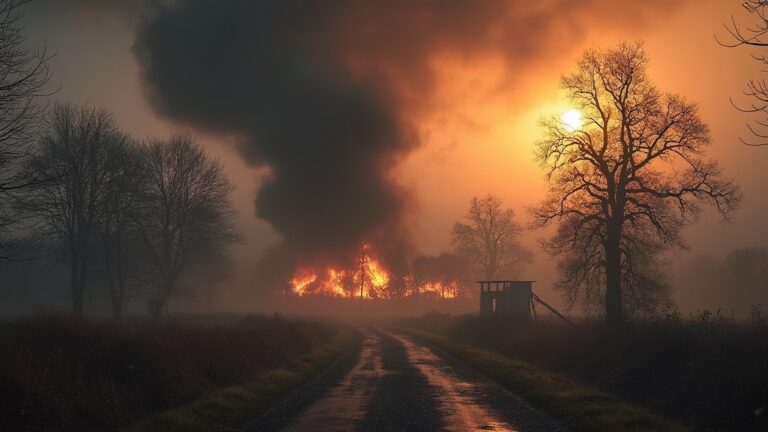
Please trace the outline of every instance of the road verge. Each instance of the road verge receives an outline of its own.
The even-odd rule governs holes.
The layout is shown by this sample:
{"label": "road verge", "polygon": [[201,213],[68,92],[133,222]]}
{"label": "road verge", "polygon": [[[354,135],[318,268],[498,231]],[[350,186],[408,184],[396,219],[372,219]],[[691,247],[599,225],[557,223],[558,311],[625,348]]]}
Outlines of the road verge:
{"label": "road verge", "polygon": [[646,408],[625,402],[600,390],[582,385],[571,379],[539,368],[530,364],[454,341],[447,337],[413,329],[401,328],[399,331],[428,343],[451,354],[516,395],[555,418],[572,431],[599,432],[631,431],[636,432],[687,432],[685,427],[650,411]]}
{"label": "road verge", "polygon": [[239,430],[244,425],[261,415],[296,390],[320,374],[329,367],[351,347],[359,336],[355,330],[350,328],[342,328],[329,342],[322,345],[308,354],[300,357],[283,368],[269,370],[242,384],[224,388],[187,405],[158,413],[125,429],[131,432],[142,432],[159,431],[210,432]]}

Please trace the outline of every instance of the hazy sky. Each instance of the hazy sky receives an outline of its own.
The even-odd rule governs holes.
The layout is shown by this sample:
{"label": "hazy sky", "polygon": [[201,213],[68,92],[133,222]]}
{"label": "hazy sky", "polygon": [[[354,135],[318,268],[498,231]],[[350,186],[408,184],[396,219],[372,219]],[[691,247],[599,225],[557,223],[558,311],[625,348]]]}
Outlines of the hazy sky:
{"label": "hazy sky", "polygon": [[[430,39],[411,58],[378,46],[382,59],[394,62],[393,71],[373,65],[375,57],[359,55],[351,58],[388,72],[386,81],[396,88],[398,113],[413,129],[415,144],[400,152],[385,174],[411,194],[404,216],[415,243],[423,253],[437,253],[449,247],[449,229],[463,214],[472,195],[495,193],[516,209],[519,219],[527,220],[525,208],[537,203],[544,191],[543,173],[533,160],[533,144],[541,134],[536,122],[543,115],[566,110],[557,87],[559,75],[570,70],[578,56],[588,47],[608,46],[623,40],[644,39],[651,60],[650,74],[662,90],[681,94],[699,104],[703,119],[711,126],[713,141],[711,154],[721,162],[726,174],[741,183],[745,198],[731,225],[723,225],[712,211],[705,212],[699,224],[686,229],[685,237],[691,249],[677,254],[676,265],[697,255],[722,256],[739,247],[768,245],[768,148],[750,148],[738,143],[747,117],[732,108],[728,98],[739,95],[747,79],[760,76],[759,65],[752,60],[747,49],[727,49],[716,44],[713,34],[724,34],[722,26],[732,14],[743,18],[738,1],[708,0],[685,2],[588,1],[564,2],[552,0],[533,6],[524,1],[493,3],[508,5],[505,17],[488,23],[487,38],[469,39],[438,27],[411,31],[410,37]],[[56,98],[101,105],[113,111],[122,129],[138,137],[162,136],[182,128],[178,122],[161,119],[146,100],[132,47],[136,37],[132,2],[57,2],[42,0],[29,6],[27,32],[31,46],[43,46],[56,55],[52,60],[53,86],[60,88]],[[247,244],[236,249],[243,282],[266,247],[280,240],[268,223],[255,218],[254,197],[264,173],[243,161],[244,150],[236,151],[235,140],[196,128],[194,132],[206,145],[209,153],[221,159],[236,186],[235,200]],[[547,233],[531,232],[524,239],[536,252],[536,260],[524,276],[539,281],[538,289],[545,297],[556,298],[549,290],[556,278],[554,265],[536,244]],[[343,40],[343,52],[361,53],[366,49]],[[680,288],[681,297],[696,296],[695,287]],[[381,21],[382,17],[367,18],[364,14],[354,17],[355,22]],[[405,47],[418,42],[404,40],[395,42]],[[413,62],[429,73],[415,72]],[[452,44],[477,44],[453,49]],[[396,19],[381,25],[398,26]],[[472,17],[484,20],[482,10]],[[383,29],[397,34],[397,27]]]}

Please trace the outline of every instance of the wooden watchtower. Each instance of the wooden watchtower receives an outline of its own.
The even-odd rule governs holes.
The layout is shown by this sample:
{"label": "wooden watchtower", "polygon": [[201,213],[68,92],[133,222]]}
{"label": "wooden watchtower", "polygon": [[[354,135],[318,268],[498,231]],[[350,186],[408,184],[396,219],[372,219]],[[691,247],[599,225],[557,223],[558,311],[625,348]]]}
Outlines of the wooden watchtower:
{"label": "wooden watchtower", "polygon": [[531,319],[532,289],[533,281],[491,280],[493,281],[477,281],[480,285],[480,315],[488,317],[495,316],[510,318]]}
{"label": "wooden watchtower", "polygon": [[569,319],[543,300],[531,290],[533,281],[492,280],[494,281],[477,281],[480,285],[480,316],[487,317],[500,317],[518,319],[527,319],[536,318],[536,304],[542,305],[554,315],[566,322],[572,324]]}

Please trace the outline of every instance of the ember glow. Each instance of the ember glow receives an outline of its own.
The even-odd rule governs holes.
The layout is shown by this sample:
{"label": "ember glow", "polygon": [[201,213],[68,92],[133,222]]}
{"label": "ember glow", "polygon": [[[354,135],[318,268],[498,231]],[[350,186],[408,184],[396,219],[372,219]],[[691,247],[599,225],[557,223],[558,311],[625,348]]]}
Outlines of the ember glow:
{"label": "ember glow", "polygon": [[404,288],[399,296],[394,294],[395,290],[390,290],[393,280],[391,273],[380,260],[372,256],[370,246],[362,245],[361,256],[354,265],[349,268],[341,268],[329,267],[317,269],[309,267],[302,267],[295,272],[294,276],[289,282],[291,294],[302,297],[307,296],[322,296],[344,298],[379,299],[392,299],[398,297],[425,297],[449,299],[459,298],[462,286],[458,281],[448,281],[436,280],[416,282],[414,275],[406,275],[402,282]]}
{"label": "ember glow", "polygon": [[450,299],[457,298],[460,288],[459,282],[453,281],[447,282],[439,281],[432,281],[421,284],[418,288],[420,295]]}

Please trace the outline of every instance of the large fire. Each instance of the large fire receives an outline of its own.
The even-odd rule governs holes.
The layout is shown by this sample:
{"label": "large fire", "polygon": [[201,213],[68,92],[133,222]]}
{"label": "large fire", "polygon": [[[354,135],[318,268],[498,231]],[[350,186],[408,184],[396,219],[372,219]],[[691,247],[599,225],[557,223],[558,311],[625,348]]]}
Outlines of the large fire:
{"label": "large fire", "polygon": [[371,255],[369,246],[363,245],[361,255],[354,268],[338,268],[330,267],[319,269],[304,267],[297,270],[289,283],[292,294],[300,296],[325,296],[347,298],[376,299],[382,299],[417,296],[445,298],[449,299],[459,297],[461,287],[459,282],[434,280],[417,283],[412,275],[407,275],[399,282],[401,290],[391,289],[394,282],[391,274],[380,261]]}

